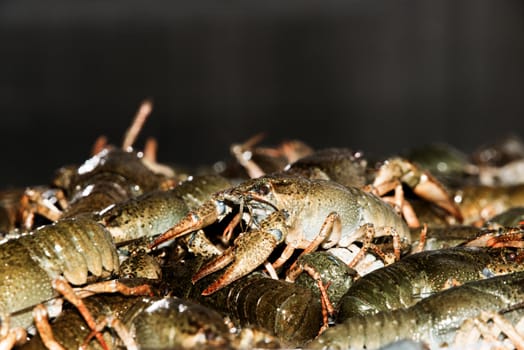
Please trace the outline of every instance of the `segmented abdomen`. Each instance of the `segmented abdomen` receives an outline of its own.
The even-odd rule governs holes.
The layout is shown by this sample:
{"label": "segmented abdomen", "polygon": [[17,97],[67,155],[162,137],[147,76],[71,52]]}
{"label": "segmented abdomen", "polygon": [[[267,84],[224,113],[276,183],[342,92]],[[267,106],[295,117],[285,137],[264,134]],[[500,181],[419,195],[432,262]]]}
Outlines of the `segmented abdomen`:
{"label": "segmented abdomen", "polygon": [[461,284],[495,275],[523,269],[522,265],[516,260],[509,261],[506,256],[513,256],[511,249],[501,248],[479,248],[457,247],[441,250],[425,251],[408,256],[393,264],[372,272],[357,280],[343,297],[340,302],[339,321],[358,315],[372,314],[381,311],[408,307],[413,305],[420,300],[455,284]]}
{"label": "segmented abdomen", "polygon": [[307,348],[316,349],[334,348],[341,349],[375,349],[397,340],[406,338],[427,343],[432,348],[441,346],[443,343],[452,344],[457,330],[465,320],[479,316],[481,310],[497,312],[522,302],[524,295],[524,272],[515,273],[467,283],[461,286],[455,287],[433,295],[408,308],[389,311],[383,311],[373,315],[352,317],[326,331],[318,338],[306,345]]}
{"label": "segmented abdomen", "polygon": [[315,337],[318,333],[322,321],[320,300],[309,289],[281,280],[275,280],[256,272],[237,281],[208,297],[199,296],[198,301],[217,308],[239,322],[241,326],[254,325],[266,330],[278,337],[285,343],[292,347],[299,346]]}
{"label": "segmented abdomen", "polygon": [[62,274],[71,284],[80,285],[86,283],[89,271],[92,275],[100,277],[118,271],[119,263],[117,252],[110,234],[101,224],[86,218],[63,219],[51,225],[44,226],[27,235],[23,236],[0,245],[0,260],[2,264],[2,269],[0,275],[0,312],[8,314],[24,310],[21,314],[12,317],[12,325],[27,327],[31,322],[31,310],[34,305],[41,303],[53,297],[55,293],[52,287],[52,279]]}
{"label": "segmented abdomen", "polygon": [[168,283],[172,294],[186,299],[194,300],[230,316],[240,327],[249,326],[259,327],[277,337],[289,347],[296,347],[312,339],[317,335],[322,323],[322,316],[320,299],[309,289],[298,285],[280,280],[275,280],[258,272],[254,272],[230,284],[210,295],[206,296],[201,295],[202,291],[216,278],[220,271],[205,277],[194,284],[190,283],[192,275],[207,261],[202,257],[185,256],[183,260],[172,265],[164,266],[164,278]]}

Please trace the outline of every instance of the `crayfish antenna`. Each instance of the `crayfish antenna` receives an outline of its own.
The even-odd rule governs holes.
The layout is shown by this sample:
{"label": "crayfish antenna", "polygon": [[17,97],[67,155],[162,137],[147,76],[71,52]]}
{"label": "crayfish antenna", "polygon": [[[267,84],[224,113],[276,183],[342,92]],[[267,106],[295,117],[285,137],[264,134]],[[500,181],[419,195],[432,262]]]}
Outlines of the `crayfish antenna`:
{"label": "crayfish antenna", "polygon": [[91,156],[95,156],[108,146],[108,141],[106,136],[102,135],[103,136],[100,136],[96,139],[94,144],[93,144],[91,152]]}
{"label": "crayfish antenna", "polygon": [[145,99],[141,104],[129,129],[126,131],[123,143],[122,144],[122,149],[125,151],[130,151],[140,132],[147,118],[151,114],[153,105],[151,99]]}

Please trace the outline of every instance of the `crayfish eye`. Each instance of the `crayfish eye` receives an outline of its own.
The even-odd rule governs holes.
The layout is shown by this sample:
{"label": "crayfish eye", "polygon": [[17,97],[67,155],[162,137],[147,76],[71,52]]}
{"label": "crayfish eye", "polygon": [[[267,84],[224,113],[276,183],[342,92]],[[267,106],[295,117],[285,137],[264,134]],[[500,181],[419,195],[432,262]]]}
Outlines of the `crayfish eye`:
{"label": "crayfish eye", "polygon": [[517,254],[514,252],[508,252],[505,257],[506,259],[506,261],[513,262],[515,262],[517,259]]}
{"label": "crayfish eye", "polygon": [[283,240],[283,235],[281,230],[277,229],[272,229],[271,231],[270,229],[270,234],[276,238],[277,242],[281,242],[282,238]]}
{"label": "crayfish eye", "polygon": [[269,194],[269,193],[271,190],[270,185],[266,183],[262,183],[264,184],[259,185],[255,190],[258,194],[263,195],[263,196]]}
{"label": "crayfish eye", "polygon": [[216,201],[215,204],[218,215],[222,215],[225,214],[226,210],[226,203],[225,205],[224,201]]}

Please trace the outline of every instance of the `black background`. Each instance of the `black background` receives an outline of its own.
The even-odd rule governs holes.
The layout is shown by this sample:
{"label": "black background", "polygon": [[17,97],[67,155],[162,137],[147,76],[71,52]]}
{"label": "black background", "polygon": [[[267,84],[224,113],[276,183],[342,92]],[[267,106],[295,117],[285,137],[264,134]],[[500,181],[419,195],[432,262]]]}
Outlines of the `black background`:
{"label": "black background", "polygon": [[467,152],[510,133],[522,136],[524,116],[524,1],[444,0],[319,1],[307,0],[152,2],[98,0],[82,1],[4,1],[0,5],[0,148],[1,152],[0,187],[46,184],[60,165],[85,161],[95,139],[105,134],[113,144],[119,144],[140,102],[148,96],[154,99],[154,110],[137,144],[140,149],[146,136],[155,136],[159,143],[159,161],[187,164],[207,164],[227,157],[230,143],[242,141],[261,131],[268,133],[264,144],[273,144],[285,139],[298,138],[315,147],[342,146],[379,154],[393,154],[412,147],[436,141],[448,142]]}

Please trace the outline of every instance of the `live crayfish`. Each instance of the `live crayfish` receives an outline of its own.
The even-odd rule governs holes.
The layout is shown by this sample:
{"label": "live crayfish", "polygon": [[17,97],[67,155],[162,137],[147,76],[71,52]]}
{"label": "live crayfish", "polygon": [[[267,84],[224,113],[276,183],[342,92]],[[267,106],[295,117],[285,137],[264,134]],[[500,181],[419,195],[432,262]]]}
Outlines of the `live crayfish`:
{"label": "live crayfish", "polygon": [[288,276],[293,280],[313,290],[322,300],[328,315],[334,316],[337,314],[339,322],[351,317],[366,315],[398,308],[405,308],[413,305],[420,300],[443,290],[466,282],[522,270],[520,250],[512,248],[462,247],[425,251],[403,257],[400,261],[360,276],[342,261],[325,251],[310,253],[300,257]]}
{"label": "live crayfish", "polygon": [[236,239],[233,247],[227,250],[219,257],[201,269],[193,281],[233,263],[224,274],[202,293],[210,294],[253,270],[266,261],[278,244],[283,242],[287,244],[279,259],[274,263],[274,267],[280,267],[290,258],[295,249],[302,249],[307,252],[316,250],[319,246],[326,249],[336,246],[346,247],[365,236],[367,230],[372,224],[376,236],[394,233],[398,235],[402,241],[409,241],[408,227],[401,217],[387,204],[378,198],[355,187],[347,187],[331,181],[321,180],[310,180],[306,178],[281,174],[252,179],[230,189],[216,193],[212,198],[196,210],[191,211],[183,220],[153,242],[153,247],[169,239],[178,237],[202,228],[222,219],[236,207],[240,207],[238,218],[247,214],[250,231],[245,232]]}
{"label": "live crayfish", "polygon": [[111,206],[97,214],[62,219],[52,224],[43,226],[34,232],[6,242],[0,246],[0,253],[5,268],[3,277],[0,281],[0,313],[5,316],[11,315],[11,327],[28,327],[31,323],[31,307],[51,299],[58,295],[52,288],[52,279],[62,274],[67,280],[76,285],[82,285],[88,282],[88,272],[94,277],[109,277],[119,272],[119,254],[115,244],[126,244],[128,241],[160,234],[177,222],[197,203],[211,193],[229,186],[229,182],[221,177],[212,175],[197,177],[183,183],[174,189],[167,191],[154,191]]}
{"label": "live crayfish", "polygon": [[524,267],[518,257],[519,251],[511,248],[456,247],[452,248],[425,251],[410,255],[392,264],[368,274],[355,281],[341,300],[337,316],[340,321],[356,316],[360,316],[400,308],[406,308],[414,305],[420,300],[447,288],[471,281],[523,270]]}
{"label": "live crayfish", "polygon": [[[33,271],[13,274],[15,288],[7,283],[0,285],[0,291],[7,290],[0,298],[1,302],[16,294],[17,303],[31,293],[36,297],[26,303],[4,307],[0,312],[11,317],[13,323],[24,326],[30,323],[29,312],[34,304],[44,302],[57,296],[50,281],[57,275],[63,275],[75,285],[116,274],[119,269],[117,255],[131,254],[135,243],[148,259],[160,253],[165,264],[165,252],[172,248],[162,244],[166,239],[181,237],[186,249],[201,256],[219,255],[207,264],[194,269],[182,279],[189,287],[192,300],[216,308],[234,318],[241,329],[252,323],[278,336],[291,346],[298,346],[314,337],[322,326],[322,300],[310,290],[302,288],[302,278],[295,284],[271,278],[255,270],[263,263],[274,278],[282,277],[284,269],[288,280],[294,280],[299,269],[308,269],[311,262],[323,264],[322,259],[334,261],[341,266],[344,277],[361,278],[351,287],[354,291],[372,277],[354,276],[350,268],[335,257],[336,251],[366,248],[373,236],[394,235],[405,245],[414,240],[399,210],[407,217],[406,204],[397,197],[382,199],[378,197],[398,189],[400,182],[407,183],[415,194],[434,203],[445,216],[452,215],[455,221],[436,223],[444,226],[461,221],[463,214],[470,223],[470,217],[450,199],[448,190],[406,158],[390,158],[374,170],[361,154],[339,149],[321,150],[294,162],[282,154],[286,149],[276,149],[277,162],[273,164],[281,172],[259,177],[234,186],[224,178],[203,177],[177,184],[178,180],[171,172],[131,149],[132,137],[120,148],[96,146],[93,157],[78,168],[64,168],[54,184],[68,195],[63,214],[52,224],[0,246],[0,252],[14,270],[20,261]],[[344,305],[339,313],[342,324],[331,328],[313,345],[333,345],[344,336],[333,332],[345,331],[350,323],[368,325],[383,318],[401,324],[400,330],[390,331],[395,336],[406,336],[417,340],[432,341],[430,328],[442,327],[448,334],[456,324],[443,320],[441,302],[448,300],[444,292],[439,292],[428,301],[423,300],[403,311],[390,311],[390,305],[369,320],[358,317],[348,317]],[[454,248],[431,253],[442,259],[459,251],[479,251],[482,256],[466,267],[479,268],[468,275],[483,275],[478,263],[488,255],[487,248]],[[409,332],[403,322],[428,309],[433,317],[425,316],[419,320],[428,324]],[[345,283],[335,284],[330,275],[323,283],[336,307],[339,303],[333,293],[350,287]],[[384,344],[392,340],[386,337],[375,343],[367,329],[345,342],[362,341],[367,345]],[[463,318],[467,291],[462,291],[452,309]],[[422,282],[438,289],[443,285],[465,282],[452,276],[444,281]],[[91,228],[107,240],[89,242]],[[106,265],[92,260],[107,253],[111,256]],[[148,246],[140,245],[165,231],[170,231]],[[222,226],[214,224],[232,218],[231,222],[220,237]],[[369,275],[385,276],[390,269],[383,268]],[[416,265],[410,257],[403,257],[398,263]],[[345,262],[353,266],[363,253]],[[405,285],[402,289],[414,294],[420,293]],[[471,294],[472,299],[484,300],[483,295]],[[175,305],[190,306],[165,301],[168,309]],[[141,270],[129,270],[126,275],[133,276]],[[12,250],[21,258],[8,258]],[[44,242],[42,231],[47,233],[49,242]],[[232,346],[228,339],[219,346]],[[218,270],[228,267],[220,278]],[[511,277],[507,277],[504,283],[512,285]],[[214,341],[197,344],[213,346]],[[378,279],[387,288],[386,278]],[[12,227],[12,216],[5,222]],[[312,150],[295,148],[308,154]],[[200,238],[203,246],[193,244]],[[292,163],[283,170],[284,162]],[[240,149],[243,158],[247,151]],[[162,274],[168,272],[164,264]]]}
{"label": "live crayfish", "polygon": [[87,282],[88,272],[95,276],[108,276],[112,273],[118,271],[119,264],[117,252],[110,234],[102,225],[87,218],[72,218],[63,220],[51,225],[44,226],[30,234],[8,241],[0,246],[0,255],[3,267],[0,282],[0,313],[4,316],[11,315],[10,322],[13,327],[28,327],[31,323],[31,308],[35,305],[51,299],[57,295],[52,286],[52,279],[62,274],[74,284],[83,284]]}
{"label": "live crayfish", "polygon": [[112,204],[117,203],[160,188],[166,177],[155,173],[145,166],[141,159],[133,152],[124,151],[117,148],[106,148],[88,160],[81,166],[70,181],[70,187],[65,190],[69,198],[68,205],[62,217],[74,217],[81,213],[98,211]]}
{"label": "live crayfish", "polygon": [[[84,342],[86,349],[102,349],[99,343],[94,339],[89,338],[91,330],[82,316],[74,307],[68,307],[63,310],[53,321],[51,325],[51,333],[44,332],[43,334],[38,333],[27,342],[16,348],[21,350],[38,349],[47,349],[51,342],[57,342],[56,347],[68,349],[80,348]],[[99,294],[82,299],[87,309],[95,319],[99,321],[104,319],[110,323],[107,331],[102,331],[102,335],[106,343],[110,348],[119,343],[119,337],[114,330],[122,326],[114,321],[120,320],[125,312],[133,305],[143,298],[139,297],[130,297],[117,294]],[[131,343],[127,340],[127,344]]]}
{"label": "live crayfish", "polygon": [[[356,151],[346,148],[326,148],[311,153],[289,163],[281,172],[288,174],[314,179],[332,180],[346,186],[363,188],[382,197],[394,190],[396,196],[382,198],[396,206],[406,219],[410,227],[418,227],[420,224],[408,201],[404,200],[404,193],[402,189],[402,184],[407,185],[412,191],[425,200],[429,201],[440,207],[460,223],[462,221],[461,212],[453,201],[448,189],[427,171],[407,159],[399,157],[391,157],[377,164],[378,169],[373,168],[374,163],[364,157],[363,152]],[[239,161],[253,177],[259,177],[265,174],[252,160],[245,162],[242,157],[237,155]]]}
{"label": "live crayfish", "polygon": [[214,193],[230,187],[230,182],[222,176],[216,175],[204,175],[192,177],[173,188],[165,191],[159,190],[149,192],[137,197],[129,199],[120,203],[108,206],[99,213],[99,219],[110,232],[116,243],[119,243],[143,237],[151,237],[161,234],[176,224],[192,209],[196,208],[208,199]]}
{"label": "live crayfish", "polygon": [[[201,349],[228,349],[233,350],[250,349],[259,346],[273,344],[273,348],[279,344],[277,339],[256,329],[247,328],[240,333],[230,328],[224,318],[213,309],[182,298],[153,296],[146,297],[136,296],[124,296],[117,294],[99,294],[83,299],[86,306],[91,314],[102,324],[107,323],[102,335],[111,350],[124,347],[129,350],[136,349],[192,349],[197,347]],[[66,349],[80,348],[93,349],[102,349],[97,342],[89,338],[90,329],[76,309],[68,307],[52,322],[52,338]],[[20,350],[45,349],[51,334],[37,335],[19,348]]]}
{"label": "live crayfish", "polygon": [[524,224],[524,206],[515,206],[501,213],[490,218],[486,224],[487,227],[515,227],[520,226]]}
{"label": "live crayfish", "polygon": [[483,148],[468,156],[444,144],[436,144],[413,150],[407,156],[416,163],[428,169],[447,185],[454,202],[463,218],[462,223],[481,226],[492,217],[514,207],[524,205],[524,186],[522,182],[523,143],[519,138],[510,137],[497,145]]}
{"label": "live crayfish", "polygon": [[322,323],[321,307],[320,300],[310,289],[288,282],[271,278],[260,272],[254,272],[235,281],[210,296],[203,296],[202,292],[210,282],[215,279],[218,272],[205,277],[195,283],[191,283],[191,277],[208,259],[199,255],[187,254],[176,260],[168,259],[163,270],[166,276],[165,282],[169,291],[179,297],[192,300],[214,308],[230,318],[235,325],[241,329],[248,327],[257,327],[276,337],[284,347],[297,347],[314,338],[318,333]]}
{"label": "live crayfish", "polygon": [[482,226],[488,220],[497,215],[502,213],[510,208],[524,206],[524,184],[518,184],[520,185],[502,186],[468,185],[456,190],[454,195],[455,201],[463,214],[465,224],[473,224],[478,226]]}
{"label": "live crayfish", "polygon": [[107,144],[105,138],[100,138],[94,145],[92,157],[79,166],[75,165],[63,166],[57,170],[51,186],[30,187],[21,191],[20,199],[13,205],[6,207],[15,209],[23,214],[21,219],[13,216],[12,210],[8,210],[12,226],[14,218],[21,222],[16,223],[19,228],[29,230],[35,227],[31,219],[36,214],[40,214],[52,222],[65,218],[75,217],[79,215],[91,215],[110,205],[156,189],[169,187],[175,180],[173,171],[166,166],[156,163],[155,149],[147,146],[153,142],[147,143],[145,152],[135,152],[132,146],[147,117],[151,111],[152,105],[150,101],[146,100],[141,105],[131,125],[127,130],[121,149]]}
{"label": "live crayfish", "polygon": [[[31,308],[37,304],[53,299],[57,295],[52,286],[53,280],[58,276],[62,275],[73,284],[80,285],[88,283],[88,272],[94,278],[109,277],[119,270],[119,260],[115,242],[126,241],[136,237],[113,236],[107,228],[125,230],[131,235],[127,227],[117,227],[125,220],[110,224],[100,211],[109,204],[113,205],[123,200],[135,197],[144,190],[149,192],[159,187],[165,176],[158,176],[141,162],[139,155],[128,150],[117,150],[105,147],[64,181],[69,191],[69,202],[65,212],[55,223],[43,226],[32,232],[10,240],[0,246],[0,252],[4,267],[0,281],[0,312],[2,316],[10,319],[10,327],[28,327],[31,323]],[[174,211],[175,222],[189,210],[183,199],[171,194],[171,201],[163,201],[153,197],[156,212],[162,209]],[[140,235],[153,235],[155,221],[161,221],[157,213],[150,213],[150,217],[125,217],[126,223],[137,226],[146,221],[150,231],[141,230]],[[132,137],[124,141],[125,148],[130,148]],[[122,216],[129,213],[117,206]],[[134,223],[141,219],[140,223]]]}
{"label": "live crayfish", "polygon": [[152,151],[146,152],[134,152],[132,146],[152,108],[151,102],[146,100],[141,105],[131,125],[127,131],[121,149],[104,143],[94,148],[94,155],[78,167],[64,167],[58,170],[54,182],[55,186],[63,190],[68,200],[62,217],[73,217],[83,213],[90,213],[99,211],[108,206],[166,186],[175,181],[173,171],[166,166],[156,163],[156,155],[151,155]]}
{"label": "live crayfish", "polygon": [[508,309],[521,303],[524,297],[524,272],[516,272],[510,274],[469,282],[457,287],[451,288],[431,296],[408,308],[404,308],[379,312],[373,315],[351,317],[329,329],[316,339],[306,345],[306,348],[317,349],[375,349],[400,339],[410,339],[422,342],[436,349],[446,345],[452,344],[462,323],[468,319],[479,316],[482,310],[496,313]]}

